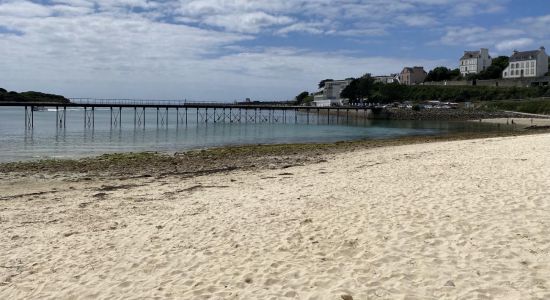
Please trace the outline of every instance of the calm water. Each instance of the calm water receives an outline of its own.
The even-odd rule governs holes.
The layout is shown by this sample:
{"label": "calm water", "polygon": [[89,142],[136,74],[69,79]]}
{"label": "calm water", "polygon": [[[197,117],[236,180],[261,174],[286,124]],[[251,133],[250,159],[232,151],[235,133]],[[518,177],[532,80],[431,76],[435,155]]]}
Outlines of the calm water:
{"label": "calm water", "polygon": [[[204,120],[204,111],[199,111],[198,122],[196,110],[189,108],[186,125],[184,113],[180,109],[179,124],[175,109],[168,112],[168,126],[162,124],[162,112],[157,127],[157,111],[152,109],[146,111],[146,126],[134,126],[134,109],[123,110],[121,126],[111,127],[111,114],[109,109],[95,110],[95,128],[85,128],[83,109],[67,109],[66,129],[58,128],[55,108],[50,108],[46,111],[34,113],[34,130],[25,130],[24,108],[0,107],[0,158],[1,162],[51,158],[71,158],[117,152],[150,151],[171,152],[227,145],[319,142],[328,142],[363,139],[377,139],[416,135],[434,135],[452,132],[471,131],[486,131],[495,130],[494,126],[472,122],[396,121],[369,121],[347,117],[344,112],[339,116],[333,116],[310,114],[309,119],[305,114],[289,112],[283,115],[281,111],[269,116],[267,111],[256,117],[257,122],[263,119],[264,123],[213,123],[212,116],[206,124]],[[246,119],[251,122],[253,113],[248,112]],[[278,124],[264,122],[277,119]],[[242,111],[241,120],[245,121],[245,115]]]}

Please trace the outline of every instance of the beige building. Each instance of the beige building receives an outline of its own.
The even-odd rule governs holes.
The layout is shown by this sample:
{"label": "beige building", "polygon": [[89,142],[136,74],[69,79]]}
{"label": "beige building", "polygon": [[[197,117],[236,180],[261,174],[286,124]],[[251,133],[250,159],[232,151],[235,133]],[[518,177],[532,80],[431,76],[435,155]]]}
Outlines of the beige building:
{"label": "beige building", "polygon": [[405,67],[402,71],[399,76],[399,80],[401,84],[410,85],[422,84],[427,76],[427,74],[423,67],[419,66],[415,66],[413,67]]}
{"label": "beige building", "polygon": [[489,67],[492,63],[492,59],[489,53],[489,49],[483,48],[478,51],[465,51],[463,55],[460,60],[460,71],[462,76],[465,76],[469,74],[476,74],[484,70]]}
{"label": "beige building", "polygon": [[502,74],[503,78],[512,79],[516,78],[531,77],[541,77],[545,75],[548,71],[548,57],[543,46],[537,50],[520,52],[515,50],[513,54],[510,58],[508,67],[504,70]]}

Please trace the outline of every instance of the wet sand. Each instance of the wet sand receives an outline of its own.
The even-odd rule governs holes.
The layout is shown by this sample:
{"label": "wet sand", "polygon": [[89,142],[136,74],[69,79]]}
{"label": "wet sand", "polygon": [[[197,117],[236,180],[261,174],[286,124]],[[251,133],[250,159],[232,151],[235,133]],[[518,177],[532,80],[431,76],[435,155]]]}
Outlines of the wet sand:
{"label": "wet sand", "polygon": [[377,147],[324,155],[322,159],[300,165],[275,167],[271,169],[237,169],[189,176],[177,174],[131,177],[82,176],[74,173],[2,173],[0,206],[0,299],[95,299],[99,298],[246,299],[342,299],[343,294],[358,299],[457,299],[544,299],[550,297],[550,169],[550,134]]}

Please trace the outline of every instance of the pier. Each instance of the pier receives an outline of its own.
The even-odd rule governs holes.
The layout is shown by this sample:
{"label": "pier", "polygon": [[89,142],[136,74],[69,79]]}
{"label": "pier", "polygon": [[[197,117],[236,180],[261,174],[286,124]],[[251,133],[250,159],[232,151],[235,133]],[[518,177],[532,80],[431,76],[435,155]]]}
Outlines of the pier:
{"label": "pier", "polygon": [[[378,109],[370,106],[342,106],[328,107],[298,106],[286,104],[253,102],[247,103],[197,102],[170,100],[149,100],[72,98],[69,103],[40,103],[20,102],[4,103],[0,102],[0,106],[24,107],[24,123],[26,129],[32,129],[34,125],[34,113],[46,107],[55,108],[56,116],[52,123],[59,128],[66,128],[68,109],[73,108],[80,108],[83,112],[70,112],[82,114],[84,128],[94,128],[96,121],[95,115],[97,109],[110,110],[110,128],[120,128],[122,124],[123,111],[133,112],[133,124],[135,128],[145,128],[147,122],[153,122],[158,127],[168,127],[171,121],[177,126],[186,125],[192,120],[197,123],[294,123],[299,124],[299,119],[304,119],[304,123],[309,124],[319,123],[324,117],[327,125],[331,123],[331,116],[336,119],[336,123],[344,119],[346,123],[353,119],[360,118],[366,120],[369,112],[377,113]],[[153,120],[146,119],[146,111],[155,115]],[[175,120],[169,119],[169,112],[175,115]]]}

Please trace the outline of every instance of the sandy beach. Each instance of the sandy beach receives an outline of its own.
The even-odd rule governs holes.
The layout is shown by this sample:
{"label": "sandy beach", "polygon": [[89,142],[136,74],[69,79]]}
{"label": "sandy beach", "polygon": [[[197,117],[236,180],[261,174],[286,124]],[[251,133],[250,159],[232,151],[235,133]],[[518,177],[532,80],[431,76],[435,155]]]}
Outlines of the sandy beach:
{"label": "sandy beach", "polygon": [[328,154],[314,162],[260,170],[238,170],[193,176],[170,175],[133,178],[125,177],[78,176],[71,173],[0,173],[0,299],[550,299],[550,134],[428,143],[375,148]]}

